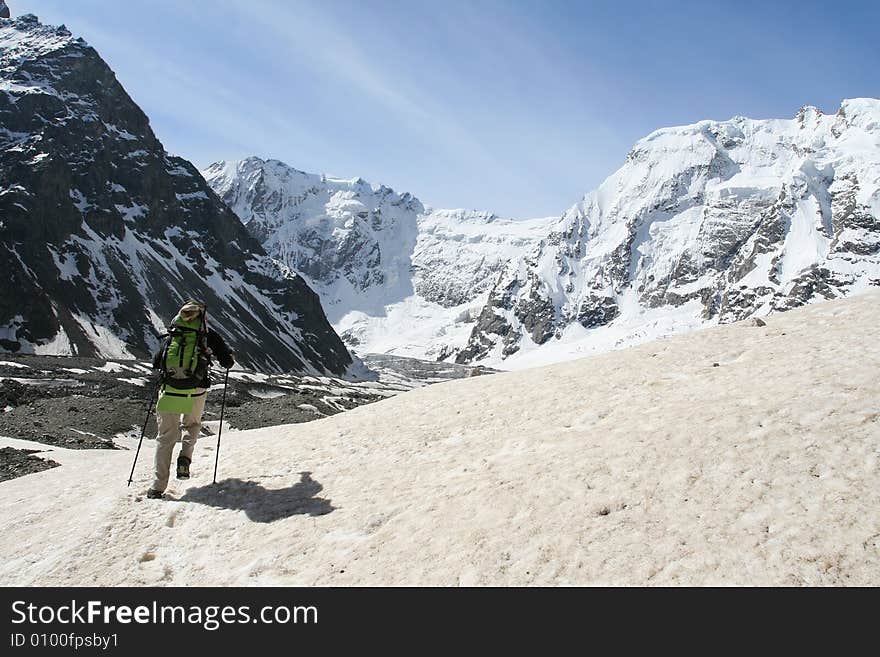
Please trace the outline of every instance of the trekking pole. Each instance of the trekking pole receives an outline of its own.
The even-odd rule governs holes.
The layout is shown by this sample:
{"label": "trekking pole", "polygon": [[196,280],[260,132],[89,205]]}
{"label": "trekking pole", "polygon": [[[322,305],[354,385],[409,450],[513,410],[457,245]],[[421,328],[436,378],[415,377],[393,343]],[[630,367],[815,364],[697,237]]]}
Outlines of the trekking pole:
{"label": "trekking pole", "polygon": [[131,485],[136,464],[141,447],[152,408],[154,399],[161,385],[161,377],[157,377],[156,385],[154,387],[151,393],[149,402],[147,407],[146,416],[143,425],[129,479],[127,486]]}
{"label": "trekking pole", "polygon": [[221,408],[220,423],[218,431],[218,438],[215,459],[215,465],[213,483],[216,484],[217,469],[219,460],[220,441],[222,433],[223,419],[225,408],[226,391],[227,391],[229,373],[229,369],[227,368],[225,373],[224,384],[224,388]]}

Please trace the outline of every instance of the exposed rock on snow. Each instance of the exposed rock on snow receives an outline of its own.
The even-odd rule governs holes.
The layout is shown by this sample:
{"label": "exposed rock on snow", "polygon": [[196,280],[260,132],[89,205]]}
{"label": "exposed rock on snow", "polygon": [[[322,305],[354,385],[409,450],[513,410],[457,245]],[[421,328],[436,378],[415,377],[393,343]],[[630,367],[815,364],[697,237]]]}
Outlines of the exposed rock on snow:
{"label": "exposed rock on snow", "polygon": [[41,25],[34,15],[0,22],[0,281],[0,350],[19,353],[64,354],[110,358],[147,357],[182,301],[191,296],[207,301],[211,324],[226,337],[246,365],[267,370],[342,375],[353,361],[323,314],[318,298],[301,278],[269,257],[187,161],[168,154],[155,136],[146,117],[95,50],[63,28]]}
{"label": "exposed rock on snow", "polygon": [[44,459],[34,455],[40,450],[17,449],[10,447],[2,447],[0,451],[0,482],[52,468],[60,465],[50,459]]}
{"label": "exposed rock on snow", "polygon": [[[137,491],[123,486],[132,453],[54,450],[51,457],[63,466],[0,484],[0,577],[9,585],[78,585],[629,584],[880,585],[880,345],[875,338],[880,315],[880,295],[873,293],[772,315],[763,328],[734,323],[541,369],[465,379],[420,389],[314,423],[228,434],[220,458],[220,486],[209,486],[214,457],[212,440],[197,446],[191,482],[172,481],[169,501],[146,501],[139,495],[149,483],[149,464],[143,460],[136,474]],[[87,471],[92,495],[79,495]]]}
{"label": "exposed rock on snow", "polygon": [[[11,356],[16,361],[0,361],[0,435],[73,449],[112,449],[120,435],[139,435],[155,385],[155,375],[149,363],[133,361],[107,361],[78,357],[28,356]],[[369,381],[353,381],[334,378],[286,374],[274,375],[239,369],[230,372],[224,423],[234,429],[251,429],[282,424],[312,421],[432,383],[492,372],[483,368],[378,355],[366,355],[366,360],[374,374]],[[204,416],[203,432],[210,424],[219,420],[223,374],[215,370]],[[156,434],[155,418],[150,414],[145,437],[152,439]]]}

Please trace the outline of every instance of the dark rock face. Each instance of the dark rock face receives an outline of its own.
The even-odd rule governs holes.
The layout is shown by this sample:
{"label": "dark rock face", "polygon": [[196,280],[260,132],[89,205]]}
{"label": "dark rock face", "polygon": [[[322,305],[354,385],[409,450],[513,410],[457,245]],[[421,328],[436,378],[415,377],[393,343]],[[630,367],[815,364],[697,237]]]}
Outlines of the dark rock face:
{"label": "dark rock face", "polygon": [[487,304],[482,310],[476,325],[480,327],[480,331],[473,333],[467,346],[456,354],[455,362],[459,364],[468,363],[482,358],[492,350],[496,343],[502,342],[502,351],[506,356],[515,353],[519,348],[519,343],[522,338],[522,332],[514,328],[505,315],[498,311],[506,308]]}
{"label": "dark rock face", "polygon": [[579,310],[577,319],[580,324],[586,328],[592,328],[604,325],[610,322],[620,313],[615,299],[611,297],[604,297],[590,296],[583,301]]}
{"label": "dark rock face", "polygon": [[255,369],[343,374],[352,358],[326,320],[318,298],[301,279],[273,261],[208,186],[192,164],[167,153],[150,128],[148,119],[132,100],[96,51],[61,27],[45,26],[29,15],[0,24],[5,46],[0,51],[0,277],[0,349],[12,352],[66,353],[85,356],[146,357],[158,343],[157,336],[185,298],[198,298],[208,303],[210,323],[228,340],[244,363]]}
{"label": "dark rock face", "polygon": [[858,177],[855,173],[840,177],[837,187],[831,196],[834,239],[831,249],[836,253],[860,256],[875,256],[880,253],[880,220],[857,198],[860,188]]}

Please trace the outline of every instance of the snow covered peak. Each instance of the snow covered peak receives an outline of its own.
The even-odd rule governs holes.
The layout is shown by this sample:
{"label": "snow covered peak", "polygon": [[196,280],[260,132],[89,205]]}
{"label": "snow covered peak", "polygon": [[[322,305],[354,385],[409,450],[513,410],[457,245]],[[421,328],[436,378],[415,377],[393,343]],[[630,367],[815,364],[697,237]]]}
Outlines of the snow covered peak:
{"label": "snow covered peak", "polygon": [[42,25],[34,14],[27,14],[16,18],[0,22],[0,68],[5,69],[19,65],[26,60],[31,60],[60,51],[72,45],[84,47],[88,45],[80,38],[75,38],[65,26]]}
{"label": "snow covered peak", "polygon": [[476,224],[488,224],[499,220],[504,221],[506,220],[491,212],[471,210],[469,209],[439,209],[431,207],[426,207],[424,215],[432,217],[435,222],[445,222],[451,224],[461,224],[465,223]]}
{"label": "snow covered peak", "polygon": [[[335,328],[358,349],[482,362],[504,366],[525,366],[630,344],[654,337],[860,291],[880,283],[880,100],[850,99],[833,115],[805,105],[792,119],[752,119],[741,117],[659,129],[636,143],[622,167],[559,218],[514,221],[486,212],[424,208],[414,198],[356,180],[330,179],[255,158],[211,166],[204,175],[272,254],[316,283]],[[375,202],[388,196],[396,212]]]}
{"label": "snow covered peak", "polygon": [[449,210],[430,210],[419,218],[419,239],[413,260],[416,274],[416,289],[423,298],[447,307],[456,306],[476,299],[491,288],[501,270],[511,261],[517,260],[546,237],[558,218],[544,218],[518,221],[500,217],[492,213],[459,209]]}
{"label": "snow covered peak", "polygon": [[[245,224],[255,223],[253,230],[262,231],[290,222],[295,222],[304,215],[314,216],[317,210],[323,209],[326,216],[343,225],[353,217],[362,219],[378,210],[380,215],[383,207],[401,208],[404,212],[417,213],[424,211],[421,203],[409,194],[398,195],[389,187],[371,185],[361,178],[343,179],[308,173],[296,169],[280,161],[272,159],[266,160],[253,156],[237,161],[223,161],[212,164],[202,172],[206,180],[236,213]],[[378,229],[378,222],[373,221],[374,227]]]}
{"label": "snow covered peak", "polygon": [[407,193],[399,194],[385,186],[374,186],[359,178],[347,180],[302,172],[279,161],[250,157],[243,160],[211,164],[203,173],[206,180],[271,254],[291,269],[303,275],[321,293],[328,316],[332,322],[351,310],[380,313],[387,303],[407,297],[412,293],[410,257],[416,242],[417,216],[425,210],[419,200]]}
{"label": "snow covered peak", "polygon": [[297,198],[312,190],[316,190],[320,182],[319,177],[299,171],[276,160],[265,160],[255,157],[251,157],[237,161],[221,161],[210,165],[201,173],[215,190],[237,214],[244,224],[248,224],[257,216],[258,221],[265,221],[267,212],[272,212],[277,221],[283,219],[280,214],[284,200],[282,193],[288,193]]}
{"label": "snow covered peak", "polygon": [[880,99],[870,98],[845,99],[839,108],[837,116],[845,120],[847,126],[859,128],[867,132],[873,132],[877,138],[877,132],[880,131]]}
{"label": "snow covered peak", "polygon": [[793,119],[707,121],[657,130],[635,144],[622,167],[567,212],[542,244],[521,262],[511,264],[495,288],[461,361],[485,358],[518,360],[524,365],[543,361],[551,351],[558,360],[586,350],[605,349],[710,323],[729,321],[863,290],[880,283],[880,101],[872,99],[845,100],[836,115],[827,115],[812,107],[803,107]]}

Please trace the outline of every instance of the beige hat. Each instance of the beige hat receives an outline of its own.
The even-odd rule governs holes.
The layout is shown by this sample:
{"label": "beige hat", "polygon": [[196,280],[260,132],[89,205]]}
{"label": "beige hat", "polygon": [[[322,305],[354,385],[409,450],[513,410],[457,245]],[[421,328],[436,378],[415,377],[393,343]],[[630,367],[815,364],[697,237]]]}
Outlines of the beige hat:
{"label": "beige hat", "polygon": [[188,300],[181,308],[179,312],[179,317],[185,321],[191,321],[197,318],[205,309],[205,304],[192,300]]}

